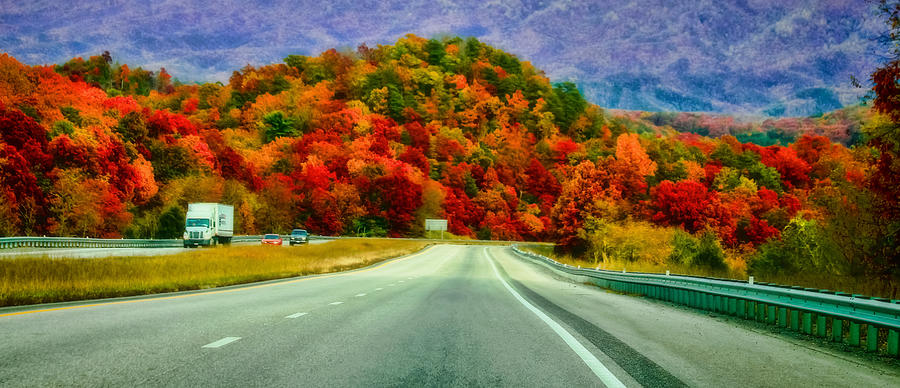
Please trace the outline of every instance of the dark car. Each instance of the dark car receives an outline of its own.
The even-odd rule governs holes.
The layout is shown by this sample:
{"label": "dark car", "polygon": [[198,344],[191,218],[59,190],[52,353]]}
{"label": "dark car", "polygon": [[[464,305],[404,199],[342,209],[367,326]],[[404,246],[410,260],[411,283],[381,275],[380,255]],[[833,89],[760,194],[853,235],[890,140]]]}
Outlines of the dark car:
{"label": "dark car", "polygon": [[302,229],[293,229],[290,236],[290,242],[289,240],[290,245],[299,244],[304,244],[308,243],[309,239],[309,235],[307,231]]}
{"label": "dark car", "polygon": [[264,235],[261,241],[262,244],[277,245],[282,245],[283,241],[281,237],[277,234],[267,234],[265,235]]}

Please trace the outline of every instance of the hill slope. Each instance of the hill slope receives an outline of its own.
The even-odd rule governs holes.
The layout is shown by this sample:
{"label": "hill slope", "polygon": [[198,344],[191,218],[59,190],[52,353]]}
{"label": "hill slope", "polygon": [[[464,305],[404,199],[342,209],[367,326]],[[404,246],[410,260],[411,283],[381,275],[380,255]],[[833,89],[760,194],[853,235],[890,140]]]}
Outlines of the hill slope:
{"label": "hill slope", "polygon": [[[424,218],[447,218],[456,235],[498,239],[556,240],[567,250],[619,254],[604,239],[610,229],[637,220],[704,236],[700,241],[679,231],[673,241],[677,252],[727,248],[740,258],[760,252],[754,268],[771,271],[813,269],[850,273],[876,257],[868,244],[875,241],[877,220],[866,184],[872,172],[872,151],[862,144],[851,150],[825,137],[801,133],[792,144],[763,147],[728,135],[717,138],[678,132],[665,122],[649,123],[645,117],[613,116],[586,102],[574,84],[554,84],[529,63],[473,39],[426,40],[410,34],[396,43],[345,54],[331,49],[316,57],[288,56],[283,63],[235,71],[227,84],[176,85],[168,74],[115,64],[107,57],[78,58],[53,68],[25,66],[6,54],[0,58],[0,223],[3,235],[34,234],[170,237],[180,236],[186,203],[198,201],[224,202],[236,205],[238,233],[283,232],[300,225],[320,234],[421,235]],[[866,113],[861,128],[878,127],[884,119]],[[724,266],[720,255],[698,260],[699,265]],[[797,253],[791,250],[812,240],[818,248]]]}

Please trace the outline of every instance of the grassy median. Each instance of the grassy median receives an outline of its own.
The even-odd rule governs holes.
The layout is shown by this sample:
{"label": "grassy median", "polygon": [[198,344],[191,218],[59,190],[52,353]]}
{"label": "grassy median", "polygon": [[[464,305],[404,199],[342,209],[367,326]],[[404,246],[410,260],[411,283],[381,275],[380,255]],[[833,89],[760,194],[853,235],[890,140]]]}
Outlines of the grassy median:
{"label": "grassy median", "polygon": [[426,242],[382,239],[352,239],[326,243],[291,247],[265,246],[236,246],[199,249],[168,256],[122,257],[82,259],[17,258],[0,260],[0,306],[8,306],[127,296],[209,288],[274,279],[347,270],[366,266],[387,259],[415,252],[426,246]]}

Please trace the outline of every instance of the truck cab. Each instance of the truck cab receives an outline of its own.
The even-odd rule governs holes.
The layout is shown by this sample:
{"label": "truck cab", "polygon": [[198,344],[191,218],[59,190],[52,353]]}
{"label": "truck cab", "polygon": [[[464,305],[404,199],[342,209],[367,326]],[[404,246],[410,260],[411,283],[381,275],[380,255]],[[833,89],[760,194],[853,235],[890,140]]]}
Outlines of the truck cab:
{"label": "truck cab", "polygon": [[186,215],[185,230],[183,237],[184,247],[213,246],[218,243],[229,244],[233,234],[233,206],[214,203],[191,203],[188,207],[188,211]]}

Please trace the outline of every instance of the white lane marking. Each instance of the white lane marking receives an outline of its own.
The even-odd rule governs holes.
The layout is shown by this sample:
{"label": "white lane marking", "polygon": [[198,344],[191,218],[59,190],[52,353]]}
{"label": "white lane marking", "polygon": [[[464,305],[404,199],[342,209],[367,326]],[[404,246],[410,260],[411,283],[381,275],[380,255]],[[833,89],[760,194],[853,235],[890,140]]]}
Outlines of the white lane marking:
{"label": "white lane marking", "polygon": [[379,291],[384,289],[380,287],[378,288],[376,288],[375,291]]}
{"label": "white lane marking", "polygon": [[368,295],[365,293],[360,293],[354,296],[358,297],[362,297]]}
{"label": "white lane marking", "polygon": [[542,320],[558,335],[562,338],[567,345],[580,357],[595,374],[607,387],[625,387],[625,385],[617,378],[589,351],[558,323],[541,311],[527,301],[510,286],[501,276],[498,271],[491,254],[484,247],[484,252],[493,269],[496,276],[504,286],[518,301]]}
{"label": "white lane marking", "polygon": [[343,303],[345,302],[339,301],[337,302],[333,302],[329,304],[331,305],[338,305]]}
{"label": "white lane marking", "polygon": [[410,280],[414,279],[414,277],[409,277],[406,279]]}
{"label": "white lane marking", "polygon": [[241,339],[241,337],[226,337],[219,340],[203,346],[202,348],[218,348],[226,345]]}
{"label": "white lane marking", "polygon": [[386,286],[391,287],[392,287],[396,284],[389,284]]}
{"label": "white lane marking", "polygon": [[299,312],[301,313],[297,313],[286,316],[285,318],[291,318],[289,319],[297,318],[301,316],[308,314],[304,312]]}
{"label": "white lane marking", "polygon": [[400,280],[399,283],[404,283],[405,281],[404,280]]}

